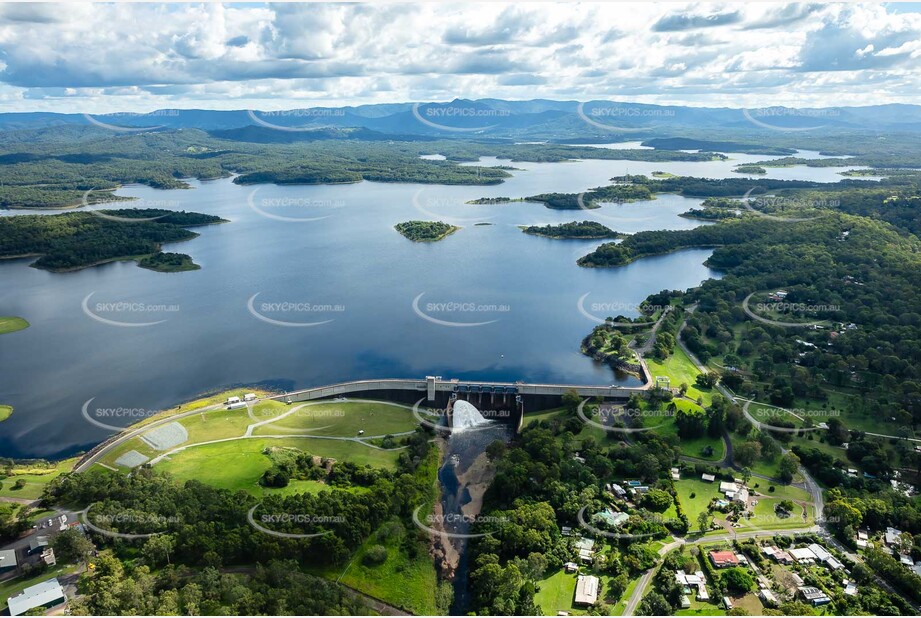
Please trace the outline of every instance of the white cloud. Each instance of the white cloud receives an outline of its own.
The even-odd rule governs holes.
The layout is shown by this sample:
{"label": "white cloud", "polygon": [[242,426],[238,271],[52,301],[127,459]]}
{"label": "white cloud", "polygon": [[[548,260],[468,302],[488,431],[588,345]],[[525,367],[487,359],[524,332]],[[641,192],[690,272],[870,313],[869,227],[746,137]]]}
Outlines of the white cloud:
{"label": "white cloud", "polygon": [[742,106],[770,103],[829,104],[917,100],[921,77],[917,61],[921,51],[921,15],[877,5],[825,4],[660,3],[486,4],[280,4],[276,5],[220,4],[14,4],[0,5],[0,96],[5,108],[103,111],[146,110],[166,106],[240,108],[257,101],[264,107],[486,97],[518,99],[543,97],[608,98],[649,102]]}

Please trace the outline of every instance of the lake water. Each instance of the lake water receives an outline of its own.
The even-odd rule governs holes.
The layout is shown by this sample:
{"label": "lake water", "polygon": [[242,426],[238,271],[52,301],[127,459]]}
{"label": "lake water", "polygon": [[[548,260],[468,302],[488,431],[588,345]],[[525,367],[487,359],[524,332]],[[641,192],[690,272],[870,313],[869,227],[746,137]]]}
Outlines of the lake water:
{"label": "lake water", "polygon": [[[731,162],[653,163],[595,160],[559,163],[515,163],[514,177],[500,185],[485,187],[370,183],[328,186],[236,186],[228,179],[193,183],[193,190],[159,191],[137,185],[117,193],[141,199],[124,207],[158,207],[220,215],[231,223],[196,229],[201,237],[163,249],[188,253],[202,270],[168,275],[140,269],[132,262],[108,264],[73,273],[55,274],[28,267],[31,260],[0,261],[0,314],[26,317],[32,327],[0,337],[0,402],[15,406],[14,416],[0,425],[0,455],[15,457],[57,457],[88,449],[110,435],[82,418],[82,405],[94,397],[93,407],[112,408],[110,424],[124,426],[144,411],[166,408],[205,392],[237,385],[259,383],[291,389],[361,378],[442,376],[470,379],[636,385],[636,377],[620,376],[579,353],[580,341],[596,323],[584,314],[637,316],[635,306],[651,293],[664,289],[685,289],[718,275],[703,265],[711,250],[687,250],[608,270],[579,268],[575,261],[601,242],[552,240],[523,234],[516,226],[593,219],[625,233],[653,229],[690,229],[702,223],[677,216],[701,201],[667,194],[656,200],[579,212],[550,210],[538,204],[470,205],[465,201],[484,196],[520,197],[543,192],[577,192],[608,183],[610,176],[659,170],[685,175],[728,177],[734,164],[765,158],[734,154]],[[409,242],[392,228],[409,219],[444,220],[463,228],[444,240],[430,244]],[[799,167],[769,170],[769,177],[839,180],[835,169]]]}

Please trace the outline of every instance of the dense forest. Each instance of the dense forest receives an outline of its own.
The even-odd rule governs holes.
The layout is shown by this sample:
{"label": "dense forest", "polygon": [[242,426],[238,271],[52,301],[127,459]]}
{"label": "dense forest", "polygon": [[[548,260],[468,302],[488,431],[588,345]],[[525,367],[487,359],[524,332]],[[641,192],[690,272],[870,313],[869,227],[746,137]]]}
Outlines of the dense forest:
{"label": "dense forest", "polygon": [[[41,256],[32,266],[53,271],[74,270],[113,260],[144,257],[159,253],[161,243],[182,241],[194,238],[198,235],[184,228],[225,222],[218,217],[204,214],[153,209],[125,209],[100,212],[105,216],[98,216],[90,212],[78,212],[53,215],[28,215],[0,218],[0,258],[23,256]],[[146,264],[158,270],[174,263],[188,265],[188,255],[182,258],[156,257]],[[125,221],[136,218],[140,221]]]}
{"label": "dense forest", "polygon": [[[220,614],[317,615],[347,613],[369,614],[369,610],[336,584],[306,574],[305,567],[344,566],[362,543],[385,528],[401,525],[404,552],[425,553],[428,537],[412,533],[411,514],[419,505],[432,504],[435,450],[429,441],[432,435],[421,430],[406,439],[397,470],[351,471],[351,476],[340,473],[333,487],[319,492],[267,497],[260,503],[247,492],[218,489],[193,481],[179,485],[166,474],[142,467],[127,475],[105,470],[63,475],[50,484],[44,497],[45,503],[90,508],[87,516],[93,524],[110,531],[157,535],[128,541],[94,533],[90,535],[101,552],[94,560],[95,574],[81,578],[79,608],[93,615],[122,614]],[[247,512],[254,507],[256,520],[276,531],[302,534],[325,533],[311,538],[287,539],[260,532],[247,521]],[[88,559],[90,546],[69,558]],[[352,483],[366,489],[352,492]]]}
{"label": "dense forest", "polygon": [[591,221],[585,221],[579,222],[575,221],[556,225],[532,226],[522,226],[522,230],[528,234],[553,238],[588,239],[617,238],[622,235],[600,223]]}
{"label": "dense forest", "polygon": [[431,242],[440,240],[461,228],[442,222],[437,222],[413,220],[396,224],[395,228],[400,234],[410,240],[418,242]]}

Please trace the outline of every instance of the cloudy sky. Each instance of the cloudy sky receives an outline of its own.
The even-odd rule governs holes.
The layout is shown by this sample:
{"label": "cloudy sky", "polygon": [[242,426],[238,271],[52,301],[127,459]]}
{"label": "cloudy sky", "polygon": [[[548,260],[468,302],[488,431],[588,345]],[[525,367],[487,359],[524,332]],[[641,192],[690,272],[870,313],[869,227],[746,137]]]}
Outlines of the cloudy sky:
{"label": "cloudy sky", "polygon": [[921,6],[917,3],[855,4],[705,3],[457,4],[243,4],[0,4],[0,111],[147,111],[163,107],[183,107],[280,109],[300,106],[448,100],[459,97],[594,99],[740,107],[772,105],[844,105],[921,101]]}

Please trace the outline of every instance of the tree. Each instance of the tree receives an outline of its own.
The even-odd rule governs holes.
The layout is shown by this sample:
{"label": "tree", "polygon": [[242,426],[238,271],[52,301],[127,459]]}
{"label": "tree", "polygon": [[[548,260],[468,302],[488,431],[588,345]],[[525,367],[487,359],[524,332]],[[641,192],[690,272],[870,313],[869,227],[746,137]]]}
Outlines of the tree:
{"label": "tree", "polygon": [[800,459],[794,452],[787,452],[781,459],[779,466],[780,477],[781,481],[788,484],[792,481],[800,465]]}
{"label": "tree", "polygon": [[761,445],[759,442],[751,441],[747,441],[735,448],[733,453],[735,462],[744,467],[749,467],[757,461],[761,454]]}
{"label": "tree", "polygon": [[662,512],[669,508],[672,503],[672,496],[666,491],[658,489],[650,489],[643,497],[642,503],[644,507],[654,512]]}
{"label": "tree", "polygon": [[654,591],[645,596],[639,606],[637,611],[638,615],[649,616],[667,616],[673,613],[672,608],[663,595]]}
{"label": "tree", "polygon": [[76,563],[85,561],[94,549],[93,543],[82,533],[74,528],[69,528],[52,539],[51,546],[54,550],[55,556],[58,561],[65,563]]}
{"label": "tree", "polygon": [[575,414],[579,406],[582,402],[582,398],[575,389],[569,389],[562,395],[562,405],[567,412],[571,414]]}
{"label": "tree", "polygon": [[754,579],[745,568],[737,567],[732,567],[723,571],[721,577],[721,582],[731,591],[739,593],[745,593],[751,590],[754,586]]}
{"label": "tree", "polygon": [[702,533],[707,531],[710,527],[710,522],[711,518],[708,511],[705,510],[700,512],[697,518],[698,527]]}
{"label": "tree", "polygon": [[175,540],[172,535],[164,534],[160,534],[149,538],[144,544],[142,550],[142,554],[147,562],[152,566],[156,567],[170,562],[170,554],[175,550]]}

